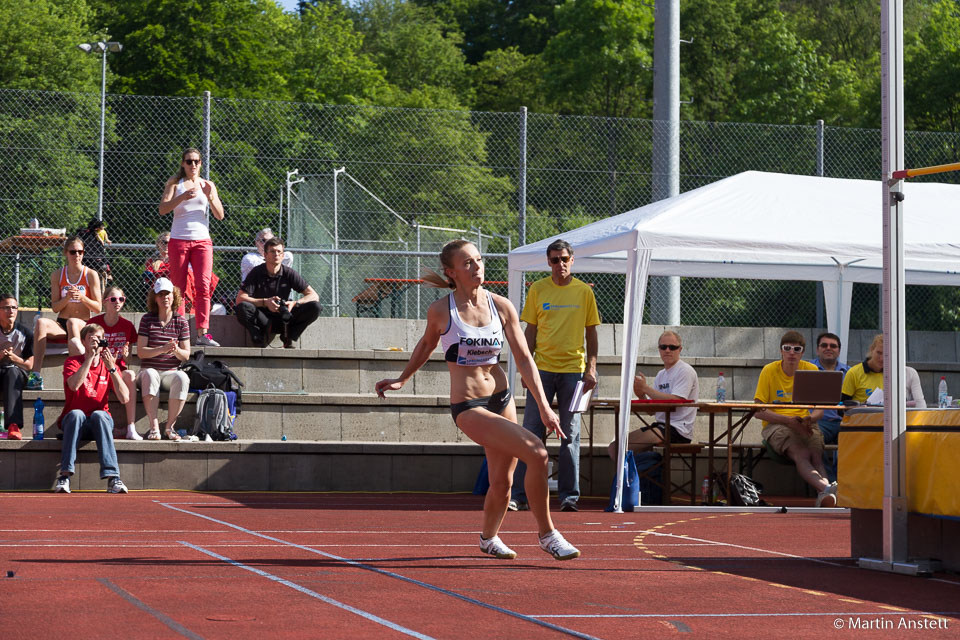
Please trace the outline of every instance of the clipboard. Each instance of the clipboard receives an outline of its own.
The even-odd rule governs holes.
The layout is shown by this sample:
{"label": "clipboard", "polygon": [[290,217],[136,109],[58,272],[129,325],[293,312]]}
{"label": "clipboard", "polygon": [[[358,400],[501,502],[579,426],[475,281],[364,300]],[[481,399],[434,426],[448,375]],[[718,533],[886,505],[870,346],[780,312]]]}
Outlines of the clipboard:
{"label": "clipboard", "polygon": [[568,410],[573,413],[583,413],[588,411],[595,387],[584,392],[584,385],[583,380],[578,381]]}

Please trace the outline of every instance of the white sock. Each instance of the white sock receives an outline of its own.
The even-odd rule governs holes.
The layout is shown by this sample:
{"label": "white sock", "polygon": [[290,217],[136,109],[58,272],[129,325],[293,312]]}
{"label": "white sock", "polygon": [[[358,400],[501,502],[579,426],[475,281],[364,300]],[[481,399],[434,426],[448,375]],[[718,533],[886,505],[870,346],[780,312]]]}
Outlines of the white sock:
{"label": "white sock", "polygon": [[131,423],[127,425],[127,430],[126,439],[133,440],[141,440],[143,439],[137,431],[135,425]]}

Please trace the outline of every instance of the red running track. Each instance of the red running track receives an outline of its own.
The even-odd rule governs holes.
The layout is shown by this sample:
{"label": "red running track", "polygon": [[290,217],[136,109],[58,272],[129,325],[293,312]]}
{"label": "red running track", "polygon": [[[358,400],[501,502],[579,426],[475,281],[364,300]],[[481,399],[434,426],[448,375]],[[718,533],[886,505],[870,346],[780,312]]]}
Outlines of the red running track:
{"label": "red running track", "polygon": [[577,513],[555,513],[556,525],[584,553],[580,559],[559,563],[537,548],[534,520],[528,512],[508,514],[500,536],[521,555],[507,562],[478,553],[479,497],[396,494],[205,494],[185,492],[136,492],[122,497],[100,493],[48,494],[0,494],[0,638],[223,638],[231,640],[290,638],[643,638],[685,633],[714,638],[861,636],[900,638],[909,632],[960,638],[960,578],[944,574],[927,579],[862,571],[849,558],[849,517],[843,512],[801,513],[602,513],[600,502]]}

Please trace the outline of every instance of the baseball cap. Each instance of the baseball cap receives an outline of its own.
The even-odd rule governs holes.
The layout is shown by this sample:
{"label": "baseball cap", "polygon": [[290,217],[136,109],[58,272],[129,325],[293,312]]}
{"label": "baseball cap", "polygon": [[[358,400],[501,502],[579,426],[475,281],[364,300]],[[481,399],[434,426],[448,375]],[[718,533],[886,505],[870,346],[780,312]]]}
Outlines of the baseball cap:
{"label": "baseball cap", "polygon": [[165,291],[169,292],[173,292],[174,287],[172,283],[169,279],[160,277],[155,281],[153,289],[155,293],[159,293]]}

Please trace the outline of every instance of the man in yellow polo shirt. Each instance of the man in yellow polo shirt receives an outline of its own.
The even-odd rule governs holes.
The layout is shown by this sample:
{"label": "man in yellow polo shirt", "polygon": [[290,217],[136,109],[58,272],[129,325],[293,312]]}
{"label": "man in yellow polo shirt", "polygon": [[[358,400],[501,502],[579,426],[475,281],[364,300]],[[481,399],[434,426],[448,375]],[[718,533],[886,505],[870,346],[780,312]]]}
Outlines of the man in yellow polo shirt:
{"label": "man in yellow polo shirt", "polygon": [[[823,462],[824,443],[822,434],[817,425],[823,411],[783,407],[758,411],[754,416],[763,421],[762,437],[773,451],[782,456],[791,459],[795,464],[799,475],[818,492],[816,506],[832,507],[836,505],[837,484],[829,482]],[[763,368],[760,374],[755,395],[755,402],[765,404],[792,403],[794,375],[798,369],[817,370],[817,366],[801,359],[805,348],[805,338],[798,331],[788,331],[780,338],[781,360],[770,363]]]}
{"label": "man in yellow polo shirt", "polygon": [[[572,245],[563,240],[556,240],[549,245],[546,253],[551,275],[534,283],[529,290],[520,320],[526,323],[525,336],[538,368],[547,400],[551,402],[556,398],[562,430],[566,437],[562,439],[559,457],[558,490],[562,511],[578,511],[577,503],[580,496],[579,483],[580,414],[568,411],[577,385],[582,378],[585,391],[596,387],[596,364],[598,348],[597,329],[600,319],[592,287],[571,275],[574,262]],[[510,510],[525,510],[527,503],[524,487],[525,463],[518,462],[514,477]],[[524,428],[542,439],[545,429],[533,400],[528,396],[523,423]]]}

